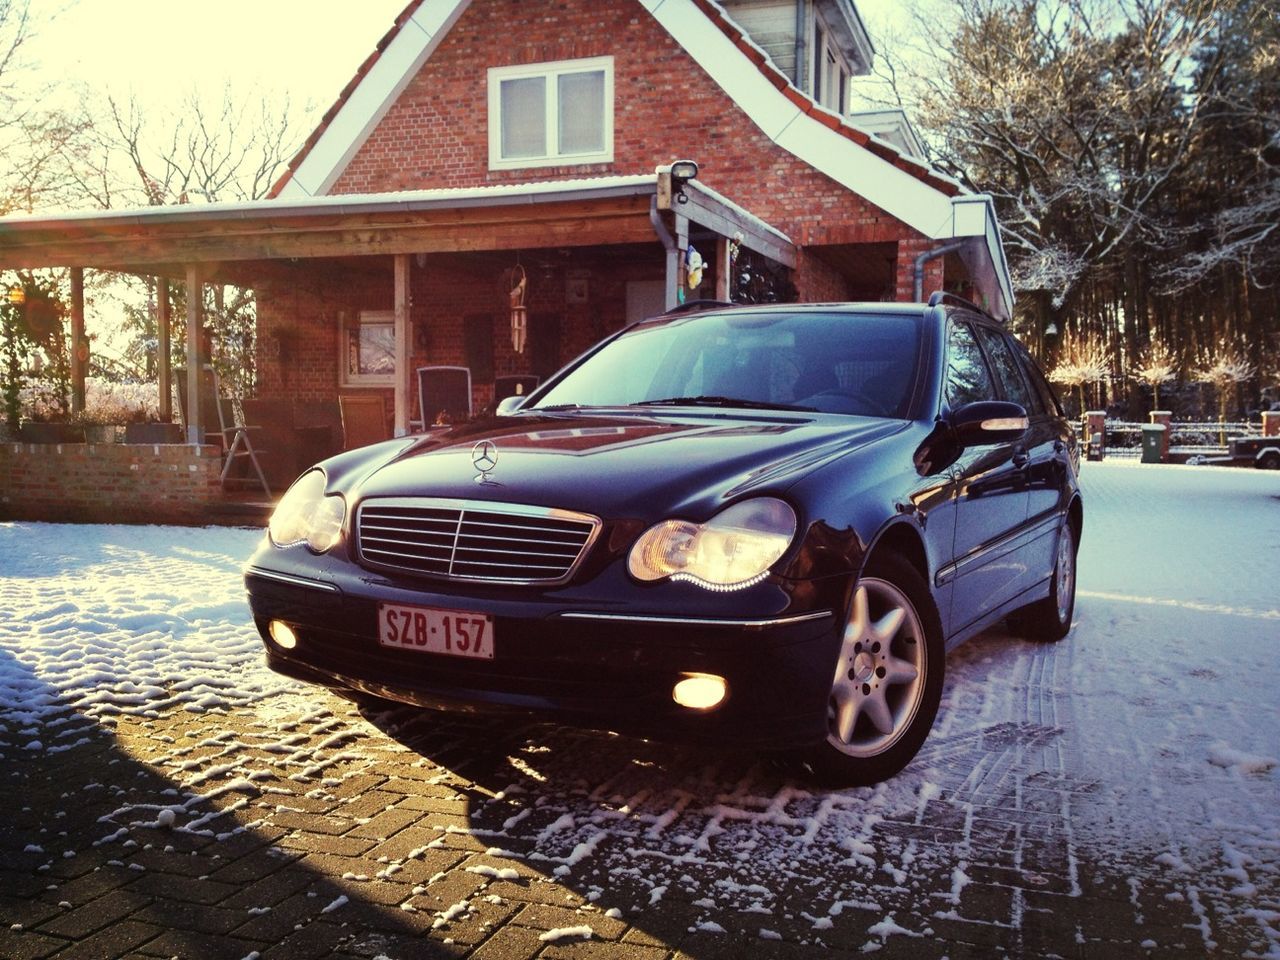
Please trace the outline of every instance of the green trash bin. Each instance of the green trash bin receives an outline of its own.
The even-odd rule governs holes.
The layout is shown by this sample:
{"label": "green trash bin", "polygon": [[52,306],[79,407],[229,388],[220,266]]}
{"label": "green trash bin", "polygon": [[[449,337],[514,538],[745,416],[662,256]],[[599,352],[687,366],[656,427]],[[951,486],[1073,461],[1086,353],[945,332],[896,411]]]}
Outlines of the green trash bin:
{"label": "green trash bin", "polygon": [[1146,424],[1141,426],[1142,434],[1142,448],[1141,463],[1161,463],[1163,459],[1163,443],[1166,426],[1162,424]]}

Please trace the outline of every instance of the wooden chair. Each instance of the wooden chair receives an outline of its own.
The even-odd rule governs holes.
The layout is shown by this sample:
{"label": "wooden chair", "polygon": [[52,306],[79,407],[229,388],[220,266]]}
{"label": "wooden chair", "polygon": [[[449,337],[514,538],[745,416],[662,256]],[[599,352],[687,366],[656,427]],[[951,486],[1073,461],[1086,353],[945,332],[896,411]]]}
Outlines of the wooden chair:
{"label": "wooden chair", "polygon": [[[255,483],[253,476],[232,477],[231,472],[236,460],[247,458],[265,493],[271,496],[271,488],[264,474],[250,435],[256,427],[237,421],[234,401],[222,395],[219,379],[215,369],[208,364],[199,369],[199,389],[200,425],[206,441],[213,440],[221,446],[225,459],[219,482],[224,488],[231,482]],[[187,408],[188,381],[186,368],[175,368],[174,375],[181,415],[184,427],[190,424]]]}
{"label": "wooden chair", "polygon": [[463,422],[471,418],[472,410],[471,375],[469,367],[437,365],[421,367],[416,369],[419,398],[419,407],[424,428],[428,429],[441,423]]}
{"label": "wooden chair", "polygon": [[388,429],[383,398],[378,395],[344,395],[339,397],[339,403],[343,435],[343,449],[348,450],[389,439],[391,435]]}
{"label": "wooden chair", "polygon": [[495,405],[510,396],[528,396],[537,388],[540,382],[540,376],[528,374],[530,375],[510,375],[494,377],[494,401]]}

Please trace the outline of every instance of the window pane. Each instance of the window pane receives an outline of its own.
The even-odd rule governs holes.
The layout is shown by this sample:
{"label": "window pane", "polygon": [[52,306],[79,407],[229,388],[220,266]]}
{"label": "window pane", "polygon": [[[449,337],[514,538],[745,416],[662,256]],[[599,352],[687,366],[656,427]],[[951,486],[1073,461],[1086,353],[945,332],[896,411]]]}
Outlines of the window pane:
{"label": "window pane", "polygon": [[559,154],[566,155],[601,152],[605,149],[604,136],[604,110],[605,76],[603,70],[586,73],[562,74],[558,79],[559,111]]}
{"label": "window pane", "polygon": [[392,324],[378,323],[362,323],[359,327],[357,373],[361,375],[393,375],[395,371],[395,357],[394,328]]}
{"label": "window pane", "polygon": [[983,343],[990,357],[997,377],[1003,388],[1005,399],[1020,404],[1032,417],[1043,413],[1039,403],[1039,398],[1032,394],[1024,380],[1015,357],[1002,334],[985,328],[979,328]]}
{"label": "window pane", "polygon": [[546,100],[546,77],[533,77],[501,81],[500,89],[501,113],[501,154],[504,159],[514,158],[543,157],[547,155],[547,142],[545,126]]}
{"label": "window pane", "polygon": [[970,328],[966,324],[954,323],[950,328],[948,343],[948,365],[946,391],[947,400],[952,409],[971,402],[995,399],[995,390],[981,352]]}

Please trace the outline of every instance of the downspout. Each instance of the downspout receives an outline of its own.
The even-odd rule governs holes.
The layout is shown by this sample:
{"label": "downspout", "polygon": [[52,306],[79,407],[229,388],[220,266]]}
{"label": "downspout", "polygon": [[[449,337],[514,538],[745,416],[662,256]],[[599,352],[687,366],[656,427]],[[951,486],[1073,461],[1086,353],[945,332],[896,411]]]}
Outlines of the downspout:
{"label": "downspout", "polygon": [[806,72],[807,63],[806,58],[808,18],[807,14],[808,10],[809,0],[796,0],[796,25],[794,81],[797,88],[804,93],[809,93],[810,84]]}
{"label": "downspout", "polygon": [[923,302],[924,263],[960,249],[967,245],[967,239],[953,242],[923,253],[914,259],[914,302]]}

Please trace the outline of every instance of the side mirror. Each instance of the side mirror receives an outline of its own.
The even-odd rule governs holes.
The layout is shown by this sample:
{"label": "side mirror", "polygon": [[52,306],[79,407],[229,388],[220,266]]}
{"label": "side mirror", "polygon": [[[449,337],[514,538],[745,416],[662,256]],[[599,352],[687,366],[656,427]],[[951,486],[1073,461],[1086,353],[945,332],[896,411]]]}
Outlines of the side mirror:
{"label": "side mirror", "polygon": [[979,401],[963,405],[950,413],[948,422],[955,440],[964,447],[1012,442],[1021,438],[1028,428],[1029,422],[1025,409],[1018,404],[1001,401]]}
{"label": "side mirror", "polygon": [[510,416],[519,410],[527,396],[513,395],[505,398],[498,403],[495,412],[495,416]]}

